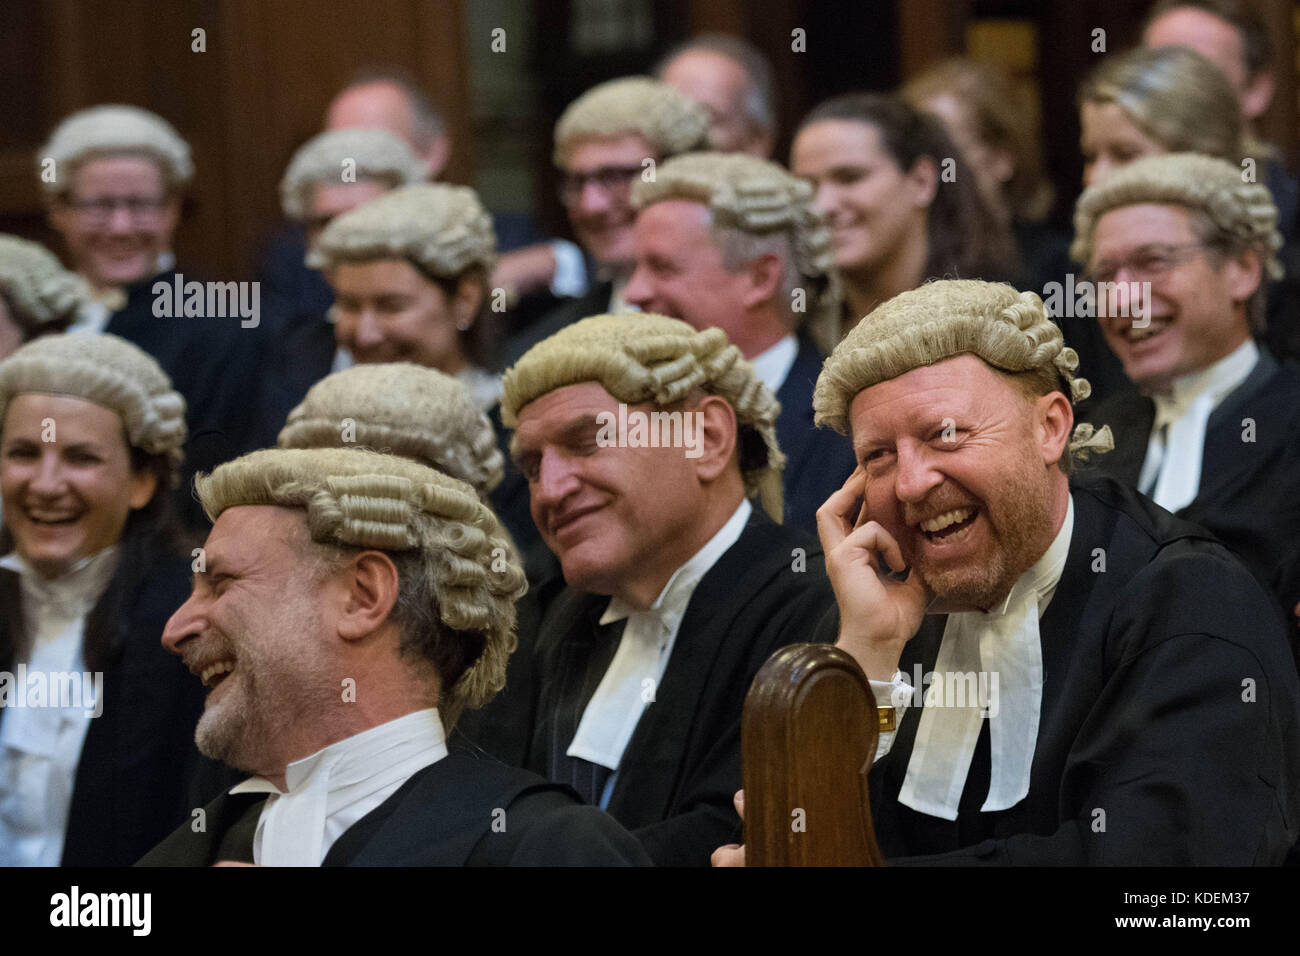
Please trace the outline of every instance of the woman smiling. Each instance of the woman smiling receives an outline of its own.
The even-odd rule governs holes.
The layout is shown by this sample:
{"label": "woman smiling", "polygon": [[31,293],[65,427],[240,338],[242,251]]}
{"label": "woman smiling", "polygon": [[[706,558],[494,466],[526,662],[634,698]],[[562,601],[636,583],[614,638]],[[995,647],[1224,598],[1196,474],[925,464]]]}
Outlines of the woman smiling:
{"label": "woman smiling", "polygon": [[160,647],[160,634],[167,617],[186,598],[187,568],[170,541],[170,494],[186,434],[184,402],[154,359],[119,337],[76,334],[37,338],[0,363],[0,488],[5,504],[0,563],[0,666],[10,686],[0,713],[0,865],[126,865],[132,863],[175,825],[184,812],[193,754],[192,730],[202,706],[200,685]]}

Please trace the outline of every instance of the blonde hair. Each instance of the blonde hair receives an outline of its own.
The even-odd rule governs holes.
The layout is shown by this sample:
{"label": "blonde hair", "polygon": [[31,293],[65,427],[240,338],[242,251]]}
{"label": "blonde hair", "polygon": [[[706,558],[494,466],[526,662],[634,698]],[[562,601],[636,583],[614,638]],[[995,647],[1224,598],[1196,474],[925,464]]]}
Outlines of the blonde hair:
{"label": "blonde hair", "polygon": [[[196,488],[205,512],[213,522],[227,509],[242,506],[270,505],[304,509],[311,540],[317,544],[379,550],[400,558],[408,552],[419,557],[419,580],[402,582],[405,589],[426,590],[434,596],[439,620],[463,643],[482,636],[483,651],[451,687],[443,687],[438,706],[449,729],[463,708],[483,706],[505,683],[506,661],[517,645],[514,602],[527,590],[520,559],[507,533],[471,486],[407,459],[358,449],[269,449],[251,453],[196,478]],[[403,646],[427,644],[431,635],[406,633]]]}
{"label": "blonde hair", "polygon": [[1201,54],[1184,47],[1140,48],[1121,54],[1107,56],[1080,86],[1079,103],[1116,104],[1135,125],[1169,152],[1198,152],[1237,163],[1242,159],[1244,126],[1237,94],[1219,69]]}
{"label": "blonde hair", "polygon": [[[784,240],[787,280],[782,291],[781,311],[793,315],[790,299],[795,288],[803,288],[809,302],[808,323],[823,348],[829,351],[839,339],[840,296],[830,236],[821,215],[812,207],[813,189],[806,181],[795,178],[777,164],[748,155],[696,152],[677,156],[660,165],[654,181],[639,181],[633,186],[632,201],[639,210],[663,201],[686,200],[708,206],[720,245],[727,254],[734,252],[730,234],[738,233],[745,237],[775,237]],[[742,263],[727,263],[729,269]]]}
{"label": "blonde hair", "polygon": [[[874,385],[961,354],[972,353],[994,368],[1006,373],[1030,373],[1041,391],[1060,391],[1072,402],[1082,401],[1092,393],[1088,381],[1077,374],[1078,353],[1065,345],[1061,331],[1049,317],[1041,299],[1032,292],[1019,292],[1009,285],[972,280],[941,280],[929,282],[886,301],[860,321],[827,359],[812,396],[816,423],[830,426],[843,435],[849,432],[849,407],[858,393]],[[1090,454],[1110,449],[1110,429],[1079,425],[1069,451],[1083,460]]]}
{"label": "blonde hair", "polygon": [[157,161],[169,190],[182,188],[190,182],[194,173],[189,146],[172,125],[155,113],[130,105],[101,105],[76,112],[62,121],[37,153],[37,166],[43,171],[44,160],[54,160],[54,176],[48,179],[43,175],[39,178],[46,193],[64,193],[71,185],[71,172],[83,161],[100,156],[143,153]]}
{"label": "blonde hair", "polygon": [[286,217],[297,222],[308,218],[308,189],[319,183],[344,183],[345,163],[351,162],[350,172],[356,177],[347,181],[378,180],[390,188],[421,181],[422,173],[417,159],[407,142],[384,129],[348,128],[323,132],[309,140],[295,153],[280,183],[281,204]]}
{"label": "blonde hair", "polygon": [[301,403],[291,411],[277,441],[280,448],[309,448],[364,447],[409,458],[468,483],[484,498],[502,481],[505,463],[489,419],[476,406],[467,388],[458,380],[437,370],[405,363],[362,364],[330,375],[313,385]]}
{"label": "blonde hair", "polygon": [[67,333],[40,337],[24,345],[0,363],[0,425],[11,398],[24,393],[43,393],[80,398],[113,411],[121,417],[129,444],[151,455],[166,456],[173,465],[173,478],[183,459],[183,447],[186,439],[185,402],[157,361],[130,342],[111,334]]}
{"label": "blonde hair", "polygon": [[562,387],[596,381],[613,397],[628,405],[652,403],[662,408],[687,399],[696,388],[725,399],[734,409],[741,432],[738,438],[742,475],[747,496],[758,496],[766,512],[778,523],[783,519],[781,473],[785,460],[777,442],[775,423],[781,407],[772,392],[758,379],[752,366],[718,327],[699,331],[678,320],[654,314],[629,313],[589,317],[565,328],[534,346],[503,377],[502,420],[510,428],[517,427],[519,411],[539,397]]}
{"label": "blonde hair", "polygon": [[584,93],[567,107],[556,123],[554,161],[562,165],[576,140],[588,138],[606,138],[632,133],[641,135],[661,159],[705,146],[708,127],[708,114],[700,105],[667,84],[648,77],[626,77],[602,83]]}

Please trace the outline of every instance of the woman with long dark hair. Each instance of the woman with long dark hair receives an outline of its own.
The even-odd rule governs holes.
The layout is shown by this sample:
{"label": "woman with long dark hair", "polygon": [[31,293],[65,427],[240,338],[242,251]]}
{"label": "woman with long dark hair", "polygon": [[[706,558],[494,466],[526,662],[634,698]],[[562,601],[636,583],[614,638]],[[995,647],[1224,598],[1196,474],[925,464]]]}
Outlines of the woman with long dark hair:
{"label": "woman with long dark hair", "polygon": [[1016,256],[1009,228],[989,209],[980,194],[975,175],[963,165],[959,152],[937,121],[890,95],[854,93],[831,98],[814,108],[799,125],[791,150],[791,171],[814,184],[817,206],[824,214],[832,234],[836,263],[843,285],[847,314],[843,333],[880,303],[931,278],[1007,279],[1016,273]]}
{"label": "woman with long dark hair", "polygon": [[0,559],[0,668],[10,680],[0,713],[0,865],[130,865],[176,826],[194,805],[189,782],[197,757],[192,735],[202,704],[202,684],[160,646],[162,626],[187,595],[190,563],[174,546],[171,494],[186,434],[184,402],[156,361],[131,344],[113,335],[64,334],[37,338],[0,362],[0,487],[5,502]]}

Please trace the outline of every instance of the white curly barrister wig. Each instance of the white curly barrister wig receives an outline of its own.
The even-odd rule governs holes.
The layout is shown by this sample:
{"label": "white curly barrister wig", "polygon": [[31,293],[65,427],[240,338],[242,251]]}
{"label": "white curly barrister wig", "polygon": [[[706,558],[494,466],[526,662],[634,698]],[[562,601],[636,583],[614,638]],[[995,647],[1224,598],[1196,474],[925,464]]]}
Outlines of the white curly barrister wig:
{"label": "white curly barrister wig", "polygon": [[[816,424],[826,424],[842,434],[848,434],[850,406],[856,395],[865,389],[908,372],[962,354],[975,354],[993,368],[1009,373],[1034,372],[1048,388],[1061,391],[1073,404],[1092,394],[1089,382],[1076,374],[1079,355],[1065,344],[1060,330],[1049,317],[1041,299],[1032,292],[1019,292],[1010,285],[973,280],[936,280],[889,299],[860,321],[828,357],[813,392]],[[1076,427],[1069,453],[1081,460],[1111,449],[1113,442],[1109,426],[1095,429],[1087,422]]]}
{"label": "white curly barrister wig", "polygon": [[[482,707],[504,686],[508,656],[516,649],[515,602],[527,589],[521,561],[506,531],[471,486],[406,458],[359,449],[329,449],[268,449],[250,453],[195,479],[199,498],[209,518],[215,521],[225,509],[242,506],[270,505],[304,509],[311,540],[323,545],[379,550],[396,556],[415,555],[424,578],[420,584],[435,595],[438,618],[455,637],[471,645],[481,638],[482,651],[451,688],[442,688],[438,708],[448,730],[465,707]],[[431,635],[407,635],[403,644],[418,646]]]}
{"label": "white curly barrister wig", "polygon": [[591,88],[571,103],[560,116],[554,131],[554,162],[563,166],[575,144],[582,139],[605,139],[626,134],[639,134],[661,159],[687,151],[705,148],[709,121],[704,108],[672,87],[649,77],[636,76],[611,80]]}
{"label": "white curly barrister wig", "polygon": [[186,439],[185,402],[156,360],[128,341],[110,334],[65,333],[40,337],[19,348],[0,363],[0,425],[11,398],[24,393],[42,393],[80,398],[118,413],[124,424],[128,443],[150,454],[167,456],[173,464],[173,477],[178,472]]}
{"label": "white curly barrister wig", "polygon": [[390,188],[419,182],[423,175],[417,158],[407,143],[387,130],[364,128],[344,128],[320,133],[301,146],[293,156],[280,183],[281,204],[286,217],[297,222],[308,218],[307,193],[317,183],[339,184],[369,180],[378,180]]}
{"label": "white curly barrister wig", "polygon": [[291,412],[277,440],[280,448],[365,448],[410,458],[469,484],[484,498],[503,480],[504,462],[491,422],[476,405],[467,388],[458,380],[434,369],[406,363],[379,363],[356,366],[330,375],[313,385],[301,403]]}
{"label": "white curly barrister wig", "polygon": [[56,257],[41,245],[15,236],[0,233],[0,298],[23,317],[23,326],[29,321],[34,327],[24,329],[30,334],[42,327],[73,320],[79,308],[91,298],[91,290],[83,278],[63,268]]}
{"label": "white curly barrister wig", "polygon": [[38,168],[48,159],[54,160],[54,177],[41,176],[41,184],[48,194],[64,193],[71,186],[71,173],[81,162],[98,157],[125,154],[145,154],[158,161],[169,189],[182,189],[192,180],[194,170],[189,146],[172,125],[156,114],[134,106],[113,104],[93,107],[79,111],[65,118],[55,129],[36,157]]}

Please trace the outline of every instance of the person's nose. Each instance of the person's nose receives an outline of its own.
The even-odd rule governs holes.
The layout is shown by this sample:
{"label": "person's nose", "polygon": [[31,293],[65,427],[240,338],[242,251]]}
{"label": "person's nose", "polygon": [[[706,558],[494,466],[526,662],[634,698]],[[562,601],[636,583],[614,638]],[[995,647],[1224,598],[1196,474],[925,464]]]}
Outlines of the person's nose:
{"label": "person's nose", "polygon": [[645,311],[653,311],[650,307],[653,300],[653,288],[648,275],[648,270],[642,265],[638,263],[624,290],[624,301]]}
{"label": "person's nose", "polygon": [[200,634],[205,624],[200,602],[193,592],[190,597],[176,611],[166,623],[161,640],[165,649],[174,654],[181,655],[183,652],[181,646],[185,641]]}
{"label": "person's nose", "polygon": [[929,449],[920,444],[900,443],[897,452],[895,487],[896,496],[900,502],[915,504],[920,502],[936,487],[943,482],[943,476],[934,465],[933,456]]}
{"label": "person's nose", "polygon": [[66,476],[61,459],[52,443],[51,444],[44,447],[34,474],[28,484],[29,491],[42,497],[54,498],[61,494],[67,487]]}
{"label": "person's nose", "polygon": [[373,310],[368,308],[360,311],[352,333],[352,344],[360,350],[371,349],[376,347],[383,343],[384,337],[382,324]]}
{"label": "person's nose", "polygon": [[131,214],[124,204],[116,204],[111,208],[105,228],[109,232],[115,234],[129,233],[134,231],[135,224]]}
{"label": "person's nose", "polygon": [[606,212],[611,206],[611,198],[608,190],[593,180],[585,180],[576,198],[576,208],[580,215],[594,215]]}
{"label": "person's nose", "polygon": [[534,506],[539,509],[546,510],[554,509],[563,503],[565,499],[575,493],[581,485],[577,472],[577,463],[572,457],[547,449],[542,454],[538,470],[538,476],[532,487],[532,494]]}
{"label": "person's nose", "polygon": [[838,207],[838,193],[830,183],[824,182],[816,187],[813,198],[812,205],[814,209],[825,217],[829,217]]}

